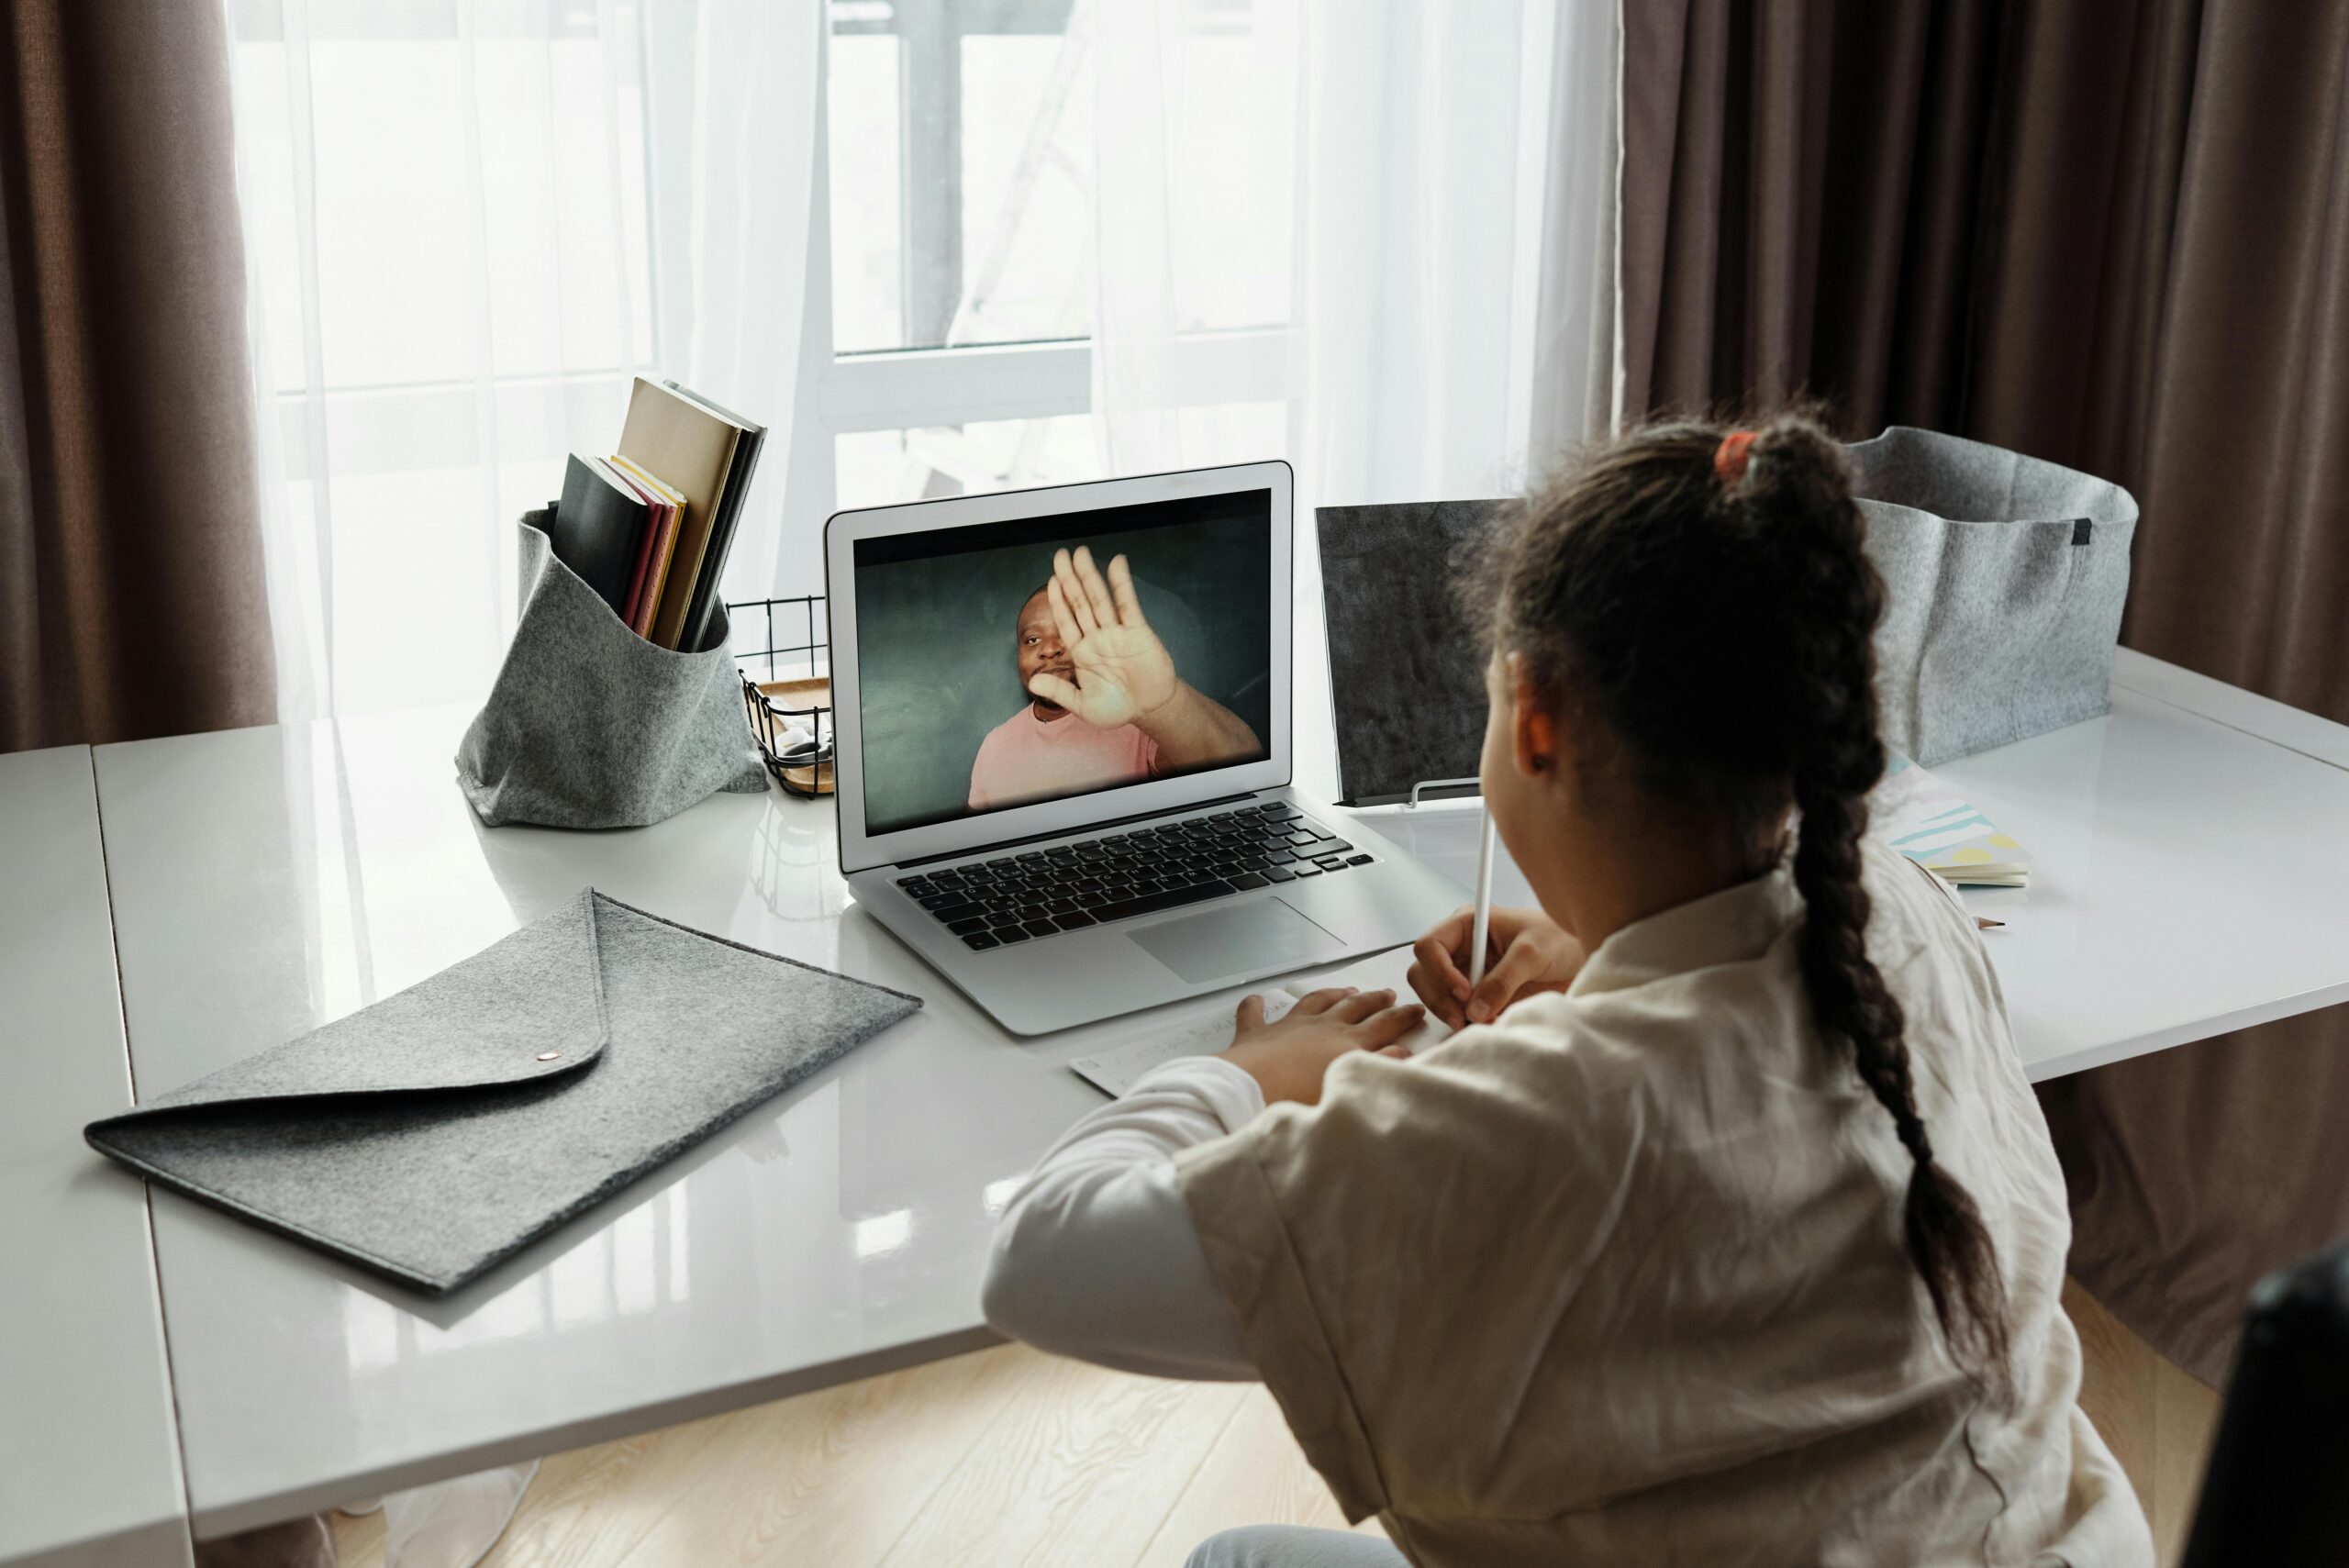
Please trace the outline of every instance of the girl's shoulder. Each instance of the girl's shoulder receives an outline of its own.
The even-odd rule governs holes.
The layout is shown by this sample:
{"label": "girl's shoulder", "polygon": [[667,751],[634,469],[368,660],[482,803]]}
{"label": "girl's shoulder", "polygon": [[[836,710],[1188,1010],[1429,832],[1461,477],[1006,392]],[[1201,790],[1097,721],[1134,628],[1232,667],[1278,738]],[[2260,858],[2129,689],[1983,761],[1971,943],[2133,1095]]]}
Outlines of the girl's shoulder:
{"label": "girl's shoulder", "polygon": [[1414,1066],[1447,1065],[1460,1069],[1509,1072],[1527,1070],[1570,1076],[1595,1089],[1635,1077],[1640,1063],[1636,1031],[1624,1027],[1629,1011],[1610,993],[1581,997],[1559,990],[1520,997],[1492,1022],[1467,1026],[1411,1060]]}
{"label": "girl's shoulder", "polygon": [[1872,906],[1867,941],[1870,954],[1881,968],[1903,962],[1927,949],[1941,956],[1979,956],[1978,927],[1956,889],[1918,862],[1876,840],[1862,840],[1863,877]]}
{"label": "girl's shoulder", "polygon": [[1547,993],[1520,999],[1495,1022],[1464,1029],[1409,1063],[1481,1079],[1504,1091],[1533,1094],[1564,1118],[1576,1120],[1612,1118],[1626,1101],[1653,1101],[1687,1107],[1690,1078],[1713,1079],[1729,1062],[1785,1074],[1800,1070],[1813,1054],[1804,1048],[1811,1031],[1798,973],[1787,954],[1766,953],[1749,962],[1661,978],[1636,987],[1585,993]]}

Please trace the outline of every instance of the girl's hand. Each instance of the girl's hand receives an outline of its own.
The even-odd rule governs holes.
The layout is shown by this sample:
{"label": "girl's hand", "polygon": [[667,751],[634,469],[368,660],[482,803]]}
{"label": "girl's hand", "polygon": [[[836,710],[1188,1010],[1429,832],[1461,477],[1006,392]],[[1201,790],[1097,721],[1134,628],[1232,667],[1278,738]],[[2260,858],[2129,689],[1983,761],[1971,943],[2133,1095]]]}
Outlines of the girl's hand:
{"label": "girl's hand", "polygon": [[1579,943],[1539,910],[1494,907],[1490,912],[1486,972],[1472,994],[1466,976],[1474,910],[1464,905],[1419,940],[1408,978],[1430,1010],[1455,1029],[1492,1019],[1520,995],[1564,990],[1587,957]]}
{"label": "girl's hand", "polygon": [[1408,1054],[1394,1043],[1419,1025],[1424,1010],[1416,1004],[1396,1005],[1393,990],[1362,993],[1349,987],[1320,990],[1305,996],[1283,1019],[1267,1025],[1262,997],[1250,995],[1238,1007],[1234,1042],[1221,1055],[1256,1078],[1268,1104],[1286,1100],[1309,1105],[1318,1103],[1328,1067],[1338,1058],[1353,1051],[1377,1051],[1398,1057]]}

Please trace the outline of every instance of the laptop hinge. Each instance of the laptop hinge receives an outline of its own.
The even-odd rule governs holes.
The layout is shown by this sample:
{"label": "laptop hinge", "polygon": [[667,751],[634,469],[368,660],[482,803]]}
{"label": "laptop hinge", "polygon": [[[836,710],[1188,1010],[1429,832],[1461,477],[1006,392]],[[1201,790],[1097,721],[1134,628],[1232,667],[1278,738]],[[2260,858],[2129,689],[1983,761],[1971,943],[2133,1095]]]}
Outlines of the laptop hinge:
{"label": "laptop hinge", "polygon": [[893,863],[892,869],[913,869],[944,861],[1015,849],[1030,844],[1056,841],[1112,831],[1120,827],[1252,798],[1258,792],[1251,791],[1095,823],[1080,828],[1067,828],[995,842]]}

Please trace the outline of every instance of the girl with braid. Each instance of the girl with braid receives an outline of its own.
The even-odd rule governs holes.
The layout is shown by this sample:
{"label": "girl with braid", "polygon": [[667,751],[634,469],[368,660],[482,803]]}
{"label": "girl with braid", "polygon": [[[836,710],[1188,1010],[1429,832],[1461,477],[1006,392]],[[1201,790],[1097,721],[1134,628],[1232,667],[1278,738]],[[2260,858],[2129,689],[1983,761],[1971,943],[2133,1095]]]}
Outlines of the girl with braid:
{"label": "girl with braid", "polygon": [[1490,973],[1471,989],[1464,910],[1418,944],[1410,983],[1456,1034],[1408,1060],[1388,1049],[1422,1014],[1389,994],[1319,993],[1272,1025],[1250,998],[1226,1052],[1167,1063],[1063,1137],[1006,1211],[986,1284],[990,1319],[1043,1348],[1162,1376],[1263,1379],[1349,1520],[1379,1515],[1386,1537],[1269,1528],[1228,1531],[1199,1547],[1194,1568],[1724,1564],[2016,1564],[2135,1568],[2154,1562],[2143,1514],[2078,1400],[2079,1343],[2058,1302],[2069,1232],[2063,1182],[1972,918],[1935,878],[1865,837],[1867,795],[1882,773],[1870,637],[1884,606],[1840,447],[1799,416],[1751,431],[1665,423],[1601,445],[1513,511],[1469,586],[1490,659],[1482,784],[1488,811],[1541,907],[1494,911]]}

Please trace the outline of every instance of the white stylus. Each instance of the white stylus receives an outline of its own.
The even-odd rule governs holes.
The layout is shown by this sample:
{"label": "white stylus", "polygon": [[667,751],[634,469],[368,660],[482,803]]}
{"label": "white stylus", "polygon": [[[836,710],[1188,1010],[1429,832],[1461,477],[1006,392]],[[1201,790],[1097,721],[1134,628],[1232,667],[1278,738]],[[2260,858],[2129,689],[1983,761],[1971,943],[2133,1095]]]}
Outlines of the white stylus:
{"label": "white stylus", "polygon": [[1496,834],[1490,812],[1487,808],[1484,814],[1473,926],[1471,961],[1468,979],[1472,992],[1481,982],[1486,972],[1492,895],[1492,880]]}

